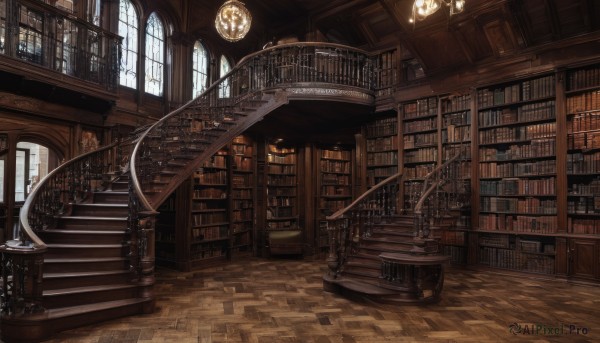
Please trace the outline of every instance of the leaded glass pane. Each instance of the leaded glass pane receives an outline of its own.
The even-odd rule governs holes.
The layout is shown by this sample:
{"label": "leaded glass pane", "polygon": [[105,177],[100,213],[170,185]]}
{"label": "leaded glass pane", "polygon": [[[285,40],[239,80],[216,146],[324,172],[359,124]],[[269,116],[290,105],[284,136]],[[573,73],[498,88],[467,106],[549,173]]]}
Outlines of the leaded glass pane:
{"label": "leaded glass pane", "polygon": [[146,92],[154,95],[161,96],[163,91],[164,69],[164,49],[165,45],[163,24],[155,13],[152,13],[148,20],[146,28],[146,42],[145,81],[145,90]]}
{"label": "leaded glass pane", "polygon": [[4,54],[5,50],[5,42],[6,36],[5,38],[6,30],[6,1],[4,0],[0,0],[0,53]]}
{"label": "leaded glass pane", "polygon": [[26,7],[21,5],[18,14],[19,29],[17,47],[17,56],[22,59],[33,63],[42,64],[43,59],[42,42],[42,37],[44,21],[43,13],[33,11]]}
{"label": "leaded glass pane", "polygon": [[[219,85],[219,97],[224,98],[229,97],[230,95],[230,81],[231,80],[227,79]],[[230,63],[224,55],[222,55],[220,61],[220,78],[226,75],[231,69]]]}
{"label": "leaded glass pane", "polygon": [[208,81],[208,54],[202,43],[200,41],[196,41],[193,51],[193,97],[197,97],[206,89]]}
{"label": "leaded glass pane", "polygon": [[121,52],[120,78],[119,83],[124,86],[132,88],[137,88],[137,71],[138,49],[138,15],[132,3],[128,0],[121,0],[120,3],[118,34],[123,38]]}

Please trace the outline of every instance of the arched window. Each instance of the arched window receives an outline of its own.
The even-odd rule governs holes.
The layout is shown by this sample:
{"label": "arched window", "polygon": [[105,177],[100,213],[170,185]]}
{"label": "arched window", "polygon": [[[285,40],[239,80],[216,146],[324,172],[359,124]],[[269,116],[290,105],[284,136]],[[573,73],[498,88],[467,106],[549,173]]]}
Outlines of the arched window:
{"label": "arched window", "polygon": [[208,82],[208,53],[201,41],[197,40],[195,44],[193,50],[192,56],[193,64],[192,68],[193,88],[193,96],[194,98],[200,95],[206,89]]}
{"label": "arched window", "polygon": [[[220,72],[219,76],[220,78],[226,75],[231,69],[230,63],[229,62],[227,58],[223,55],[222,55],[220,59]],[[219,97],[224,98],[229,97],[230,95],[230,83],[229,79],[219,85]]]}
{"label": "arched window", "polygon": [[146,29],[146,37],[145,48],[146,52],[145,69],[145,92],[158,96],[163,95],[165,48],[165,40],[164,25],[155,13],[152,13],[148,19]]}
{"label": "arched window", "polygon": [[120,77],[119,84],[131,88],[137,88],[137,71],[138,49],[138,30],[139,22],[138,15],[132,3],[128,0],[120,0],[119,21],[118,34],[123,37],[122,46],[121,64],[120,69]]}

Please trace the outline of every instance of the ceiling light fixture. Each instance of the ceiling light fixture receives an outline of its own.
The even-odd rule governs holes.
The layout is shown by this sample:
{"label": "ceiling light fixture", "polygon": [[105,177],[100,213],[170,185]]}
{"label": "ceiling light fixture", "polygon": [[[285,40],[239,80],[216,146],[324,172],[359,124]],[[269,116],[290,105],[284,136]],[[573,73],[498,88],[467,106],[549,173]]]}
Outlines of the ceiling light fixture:
{"label": "ceiling light fixture", "polygon": [[443,4],[449,7],[451,16],[455,14],[460,13],[464,10],[465,0],[415,0],[412,7],[412,15],[408,22],[415,24],[416,21],[420,21],[424,19],[430,15],[436,12],[441,6]]}
{"label": "ceiling light fixture", "polygon": [[226,40],[232,42],[238,41],[245,37],[249,30],[251,25],[252,17],[250,13],[241,1],[234,0],[227,0],[218,10],[215,21],[215,26],[220,36]]}

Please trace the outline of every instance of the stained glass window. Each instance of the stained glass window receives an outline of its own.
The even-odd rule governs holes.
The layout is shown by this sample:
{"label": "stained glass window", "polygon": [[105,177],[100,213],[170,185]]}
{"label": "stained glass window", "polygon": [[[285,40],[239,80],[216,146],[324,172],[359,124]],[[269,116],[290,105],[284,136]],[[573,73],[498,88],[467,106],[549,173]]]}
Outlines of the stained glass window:
{"label": "stained glass window", "polygon": [[121,51],[120,82],[121,85],[132,88],[137,88],[137,71],[138,49],[138,28],[139,22],[138,15],[132,3],[128,0],[120,0],[119,21],[118,34],[123,38]]}
{"label": "stained glass window", "polygon": [[152,13],[148,19],[146,30],[146,39],[145,82],[145,90],[146,92],[154,95],[161,96],[163,92],[164,74],[165,44],[163,24],[156,14]]}

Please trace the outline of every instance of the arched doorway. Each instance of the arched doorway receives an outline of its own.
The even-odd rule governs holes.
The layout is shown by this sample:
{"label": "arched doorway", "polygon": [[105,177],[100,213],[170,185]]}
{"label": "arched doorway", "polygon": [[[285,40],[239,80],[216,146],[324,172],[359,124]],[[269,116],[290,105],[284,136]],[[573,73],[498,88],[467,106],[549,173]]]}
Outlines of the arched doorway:
{"label": "arched doorway", "polygon": [[19,223],[18,217],[20,209],[28,196],[42,178],[59,165],[61,153],[43,143],[34,139],[20,140],[17,135],[0,133],[0,243],[15,237]]}

